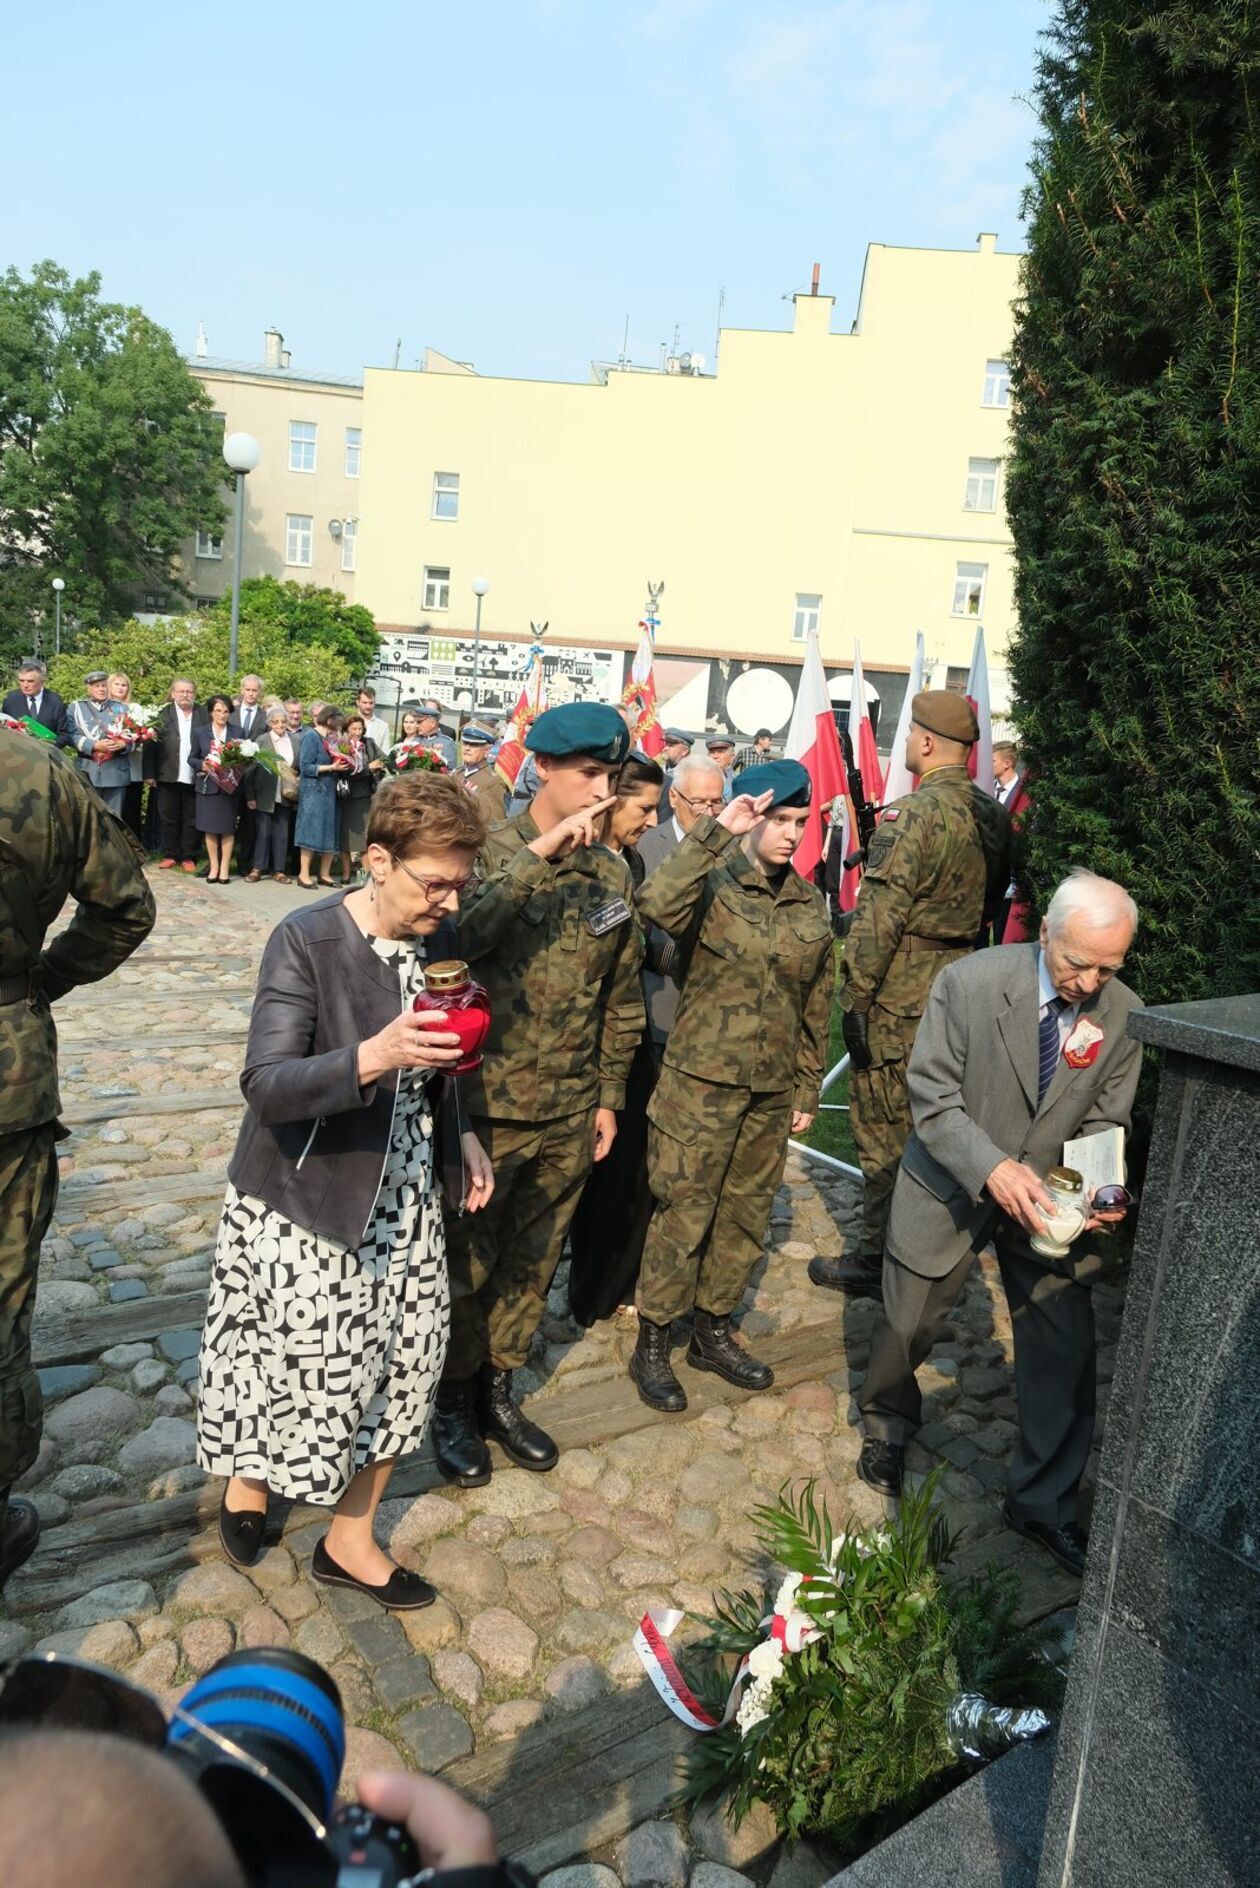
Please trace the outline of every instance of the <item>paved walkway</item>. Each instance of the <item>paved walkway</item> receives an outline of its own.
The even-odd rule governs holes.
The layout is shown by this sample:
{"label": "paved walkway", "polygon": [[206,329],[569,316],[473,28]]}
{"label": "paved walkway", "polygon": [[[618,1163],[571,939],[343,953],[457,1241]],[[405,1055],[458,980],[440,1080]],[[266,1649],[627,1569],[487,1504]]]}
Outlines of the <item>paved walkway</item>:
{"label": "paved walkway", "polygon": [[[197,1341],[224,1173],[240,1113],[238,1075],[257,959],[271,924],[304,896],[292,887],[205,884],[155,872],[160,921],[145,949],[115,977],[58,1005],[65,1107],[74,1163],[44,1252],[35,1338],[49,1408],[40,1459],[25,1482],[41,1510],[46,1535],[36,1556],[9,1582],[0,1619],[0,1658],[30,1644],[66,1646],[125,1671],[169,1699],[234,1646],[290,1644],[327,1664],[340,1686],[351,1729],[347,1777],[384,1760],[442,1769],[490,1802],[515,1847],[542,1868],[584,1856],[615,1865],[623,1881],[685,1881],[696,1856],[766,1876],[773,1861],[764,1820],[754,1817],[737,1838],[712,1818],[693,1822],[691,1842],[664,1816],[679,1734],[644,1686],[629,1636],[650,1603],[707,1612],[713,1591],[757,1575],[748,1511],[791,1477],[814,1476],[835,1517],[875,1518],[880,1506],[854,1475],[858,1445],[850,1393],[865,1361],[876,1311],[809,1286],[808,1258],[841,1251],[857,1215],[855,1189],[790,1161],[741,1328],[777,1365],[776,1392],[752,1399],[684,1371],[697,1395],[685,1418],[659,1418],[640,1405],[624,1375],[634,1324],[623,1317],[584,1333],[568,1318],[563,1265],[521,1384],[565,1446],[557,1470],[543,1477],[501,1466],[486,1489],[459,1492],[442,1485],[427,1454],[402,1464],[381,1513],[380,1538],[440,1588],[440,1602],[420,1614],[386,1616],[368,1600],[311,1585],[306,1569],[323,1524],[318,1510],[298,1505],[273,1517],[274,1542],[247,1575],[223,1560],[212,1524],[219,1494],[194,1465]],[[979,1269],[923,1374],[927,1422],[910,1460],[917,1473],[943,1462],[943,1493],[968,1558],[1017,1566],[1030,1614],[1072,1604],[1076,1584],[1000,1526],[997,1503],[1014,1426],[1009,1319],[992,1264]],[[1122,1296],[1107,1284],[1097,1289],[1104,1410]],[[604,1726],[614,1747],[590,1773]],[[699,1874],[694,1888],[733,1888]]]}

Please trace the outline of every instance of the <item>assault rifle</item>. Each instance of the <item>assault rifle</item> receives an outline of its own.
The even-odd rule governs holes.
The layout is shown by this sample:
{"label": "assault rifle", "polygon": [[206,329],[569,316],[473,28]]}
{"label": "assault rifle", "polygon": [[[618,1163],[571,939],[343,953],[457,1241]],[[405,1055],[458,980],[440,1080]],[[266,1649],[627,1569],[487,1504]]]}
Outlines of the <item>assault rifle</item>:
{"label": "assault rifle", "polygon": [[865,865],[870,840],[875,830],[878,808],[871,803],[866,796],[861,774],[856,764],[851,738],[847,729],[841,726],[838,730],[847,776],[850,800],[853,807],[858,845],[843,861],[846,870],[858,864]]}

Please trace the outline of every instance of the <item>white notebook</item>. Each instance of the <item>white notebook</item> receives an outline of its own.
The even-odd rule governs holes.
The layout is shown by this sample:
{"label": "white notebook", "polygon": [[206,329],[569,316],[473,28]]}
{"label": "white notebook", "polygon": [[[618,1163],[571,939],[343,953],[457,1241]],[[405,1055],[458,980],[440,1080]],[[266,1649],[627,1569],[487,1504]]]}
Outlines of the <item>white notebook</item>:
{"label": "white notebook", "polygon": [[1124,1131],[1117,1126],[1095,1134],[1064,1143],[1063,1166],[1081,1172],[1087,1191],[1109,1184],[1125,1184]]}

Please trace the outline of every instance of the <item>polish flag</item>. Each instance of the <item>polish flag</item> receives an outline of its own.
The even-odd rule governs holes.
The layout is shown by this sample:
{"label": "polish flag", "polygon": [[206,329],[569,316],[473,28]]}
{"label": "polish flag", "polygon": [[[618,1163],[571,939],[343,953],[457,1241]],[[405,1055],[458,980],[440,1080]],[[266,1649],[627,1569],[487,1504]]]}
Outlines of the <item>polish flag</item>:
{"label": "polish flag", "polygon": [[509,787],[513,787],[526,757],[524,740],[533,722],[547,707],[543,668],[543,653],[540,644],[531,649],[531,666],[506,731],[495,762],[496,769]]}
{"label": "polish flag", "polygon": [[[873,728],[867,705],[859,638],[855,638],[848,729],[852,751],[867,800],[877,807],[883,803],[884,787]],[[842,873],[838,901],[840,910],[846,912],[855,908],[861,879],[861,866],[856,864]],[[846,847],[851,852],[858,844],[856,813],[850,804],[846,803]]]}
{"label": "polish flag", "polygon": [[923,632],[918,632],[912,665],[892,746],[891,756],[884,788],[884,803],[888,804],[911,793],[918,784],[917,778],[910,773],[905,764],[905,749],[909,731],[913,698],[923,687],[923,676],[925,664],[925,642]]}
{"label": "polish flag", "polygon": [[803,877],[811,879],[823,856],[823,809],[837,796],[845,793],[846,775],[816,631],[810,631],[785,747],[785,756],[800,761],[810,774],[813,789],[808,822],[792,863]]}
{"label": "polish flag", "polygon": [[635,710],[637,718],[633,735],[634,745],[650,758],[658,756],[664,749],[664,737],[657,718],[657,703],[654,676],[653,621],[640,621],[640,639],[621,702]]}
{"label": "polish flag", "polygon": [[992,722],[986,651],[983,626],[978,624],[976,632],[966,693],[974,709],[979,727],[979,737],[971,749],[968,765],[969,774],[981,790],[990,795],[994,794]]}

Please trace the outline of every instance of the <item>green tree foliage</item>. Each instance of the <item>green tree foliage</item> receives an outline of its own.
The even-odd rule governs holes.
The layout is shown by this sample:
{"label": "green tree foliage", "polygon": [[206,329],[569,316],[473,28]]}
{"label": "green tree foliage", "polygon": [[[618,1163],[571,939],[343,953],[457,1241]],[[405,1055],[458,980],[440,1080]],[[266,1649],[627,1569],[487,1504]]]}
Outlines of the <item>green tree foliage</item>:
{"label": "green tree foliage", "polygon": [[[133,698],[145,706],[156,706],[166,699],[172,679],[187,675],[195,681],[198,699],[204,700],[212,691],[228,692],[229,632],[227,619],[212,612],[146,623],[133,619],[114,627],[83,633],[73,651],[51,661],[51,684],[69,700],[84,694],[83,675],[95,668],[124,671],[131,677]],[[325,645],[293,643],[276,624],[242,623],[240,633],[238,675],[254,671],[263,677],[267,693],[283,698],[320,699],[347,704],[353,679],[345,658]]]}
{"label": "green tree foliage", "polygon": [[205,393],[186,367],[169,335],[134,308],[102,302],[97,274],[74,280],[52,262],[43,262],[27,278],[11,267],[0,282],[0,640],[0,657],[13,658],[31,647],[35,631],[42,628],[45,649],[51,646],[52,576],[64,578],[65,623],[108,624],[129,615],[141,586],[183,593],[175,560],[180,545],[198,529],[221,532],[225,516],[219,439]]}
{"label": "green tree foliage", "polygon": [[[240,624],[278,633],[291,645],[331,650],[343,657],[352,675],[360,678],[374,666],[380,648],[373,616],[364,606],[351,604],[337,591],[266,576],[243,580],[240,589]],[[230,598],[224,597],[210,613],[226,623],[230,618]]]}
{"label": "green tree foliage", "polygon": [[1082,862],[1129,885],[1144,913],[1129,972],[1147,1002],[1181,1000],[1260,987],[1260,927],[1255,923],[1260,707],[1260,12],[1243,0],[1187,0],[1156,7],[1120,0],[1061,0],[1040,64],[1038,98],[1043,128],[1026,205],[1031,236],[1013,360],[1016,407],[1007,494],[1016,547],[1019,629],[1011,654],[1019,723],[1036,787],[1026,863],[1034,899],[1042,901],[1070,864]]}

